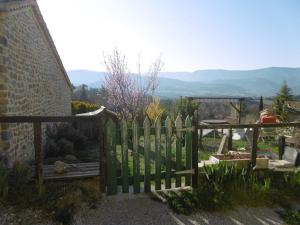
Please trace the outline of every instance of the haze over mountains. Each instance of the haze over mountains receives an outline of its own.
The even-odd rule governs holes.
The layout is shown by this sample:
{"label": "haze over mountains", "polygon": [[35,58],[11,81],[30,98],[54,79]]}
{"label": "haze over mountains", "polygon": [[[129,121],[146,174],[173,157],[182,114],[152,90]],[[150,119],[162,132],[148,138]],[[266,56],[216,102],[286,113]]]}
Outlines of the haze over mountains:
{"label": "haze over mountains", "polygon": [[[282,84],[285,79],[293,91],[293,94],[298,95],[300,94],[300,68],[271,67],[262,69],[250,70],[198,70],[194,72],[163,72],[159,74],[160,84],[157,94],[161,97],[169,98],[183,96],[263,96],[267,97],[274,96]],[[105,73],[101,72],[82,70],[72,70],[67,72],[71,81],[75,85],[86,84],[90,87],[99,88],[105,79]]]}

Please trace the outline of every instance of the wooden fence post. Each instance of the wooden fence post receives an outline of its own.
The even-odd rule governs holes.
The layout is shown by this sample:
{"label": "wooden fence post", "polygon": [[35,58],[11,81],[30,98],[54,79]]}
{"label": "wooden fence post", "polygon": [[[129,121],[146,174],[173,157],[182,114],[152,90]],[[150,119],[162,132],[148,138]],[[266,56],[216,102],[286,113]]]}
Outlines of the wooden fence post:
{"label": "wooden fence post", "polygon": [[[178,172],[182,170],[182,130],[181,132],[182,126],[182,119],[180,115],[178,115],[175,121],[176,133],[176,172]],[[176,187],[181,187],[181,174],[177,174],[176,176],[175,183]]]}
{"label": "wooden fence post", "polygon": [[231,151],[232,149],[232,136],[233,136],[232,132],[232,128],[229,128],[228,141],[228,151]]}
{"label": "wooden fence post", "polygon": [[121,142],[122,160],[122,189],[123,193],[128,193],[129,191],[128,171],[128,137],[127,122],[123,119],[121,122]]}
{"label": "wooden fence post", "polygon": [[116,155],[116,126],[115,122],[110,119],[109,119],[107,123],[107,127],[106,128],[107,130],[106,135],[108,148],[107,151],[107,163],[106,161],[107,169],[107,193],[108,195],[117,194],[117,171],[116,160],[117,162]]}
{"label": "wooden fence post", "polygon": [[198,186],[198,117],[196,112],[195,112],[193,117],[192,122],[194,128],[192,140],[192,167],[194,171],[193,175],[192,176],[192,186],[193,188],[197,188]]}
{"label": "wooden fence post", "polygon": [[106,183],[105,179],[106,173],[106,167],[105,150],[105,138],[106,134],[105,133],[106,129],[104,128],[104,124],[103,117],[100,117],[99,122],[99,173],[100,191],[103,193],[105,193]]}
{"label": "wooden fence post", "polygon": [[252,146],[251,155],[251,165],[253,169],[256,165],[257,148],[258,134],[258,128],[256,127],[254,127],[253,130]]}
{"label": "wooden fence post", "polygon": [[161,123],[160,118],[157,118],[155,122],[155,190],[160,190],[161,188],[161,145]]}
{"label": "wooden fence post", "polygon": [[[192,133],[194,133],[190,130],[192,127],[192,122],[189,116],[188,115],[185,121],[185,127],[187,130],[186,129],[185,140],[185,144],[186,162],[186,170],[191,170],[192,168]],[[187,186],[191,186],[191,174],[187,174],[185,178],[185,185]]]}
{"label": "wooden fence post", "polygon": [[146,117],[143,124],[144,130],[144,156],[145,160],[144,171],[144,186],[145,192],[150,192],[151,190],[151,173],[150,154],[151,147],[150,142],[150,121],[148,117]]}
{"label": "wooden fence post", "polygon": [[171,169],[172,151],[172,124],[171,120],[168,115],[165,121],[166,133],[166,188],[169,189],[171,188]]}
{"label": "wooden fence post", "polygon": [[279,160],[282,160],[282,157],[284,153],[285,143],[285,136],[280,136],[278,142],[279,142],[278,145],[279,150],[278,148],[279,152]]}
{"label": "wooden fence post", "polygon": [[36,174],[36,178],[39,180],[43,178],[43,165],[42,148],[42,129],[41,122],[35,122],[34,125],[34,142],[35,152]]}
{"label": "wooden fence post", "polygon": [[134,120],[132,125],[133,139],[133,177],[133,181],[134,193],[139,193],[140,191],[140,171],[139,154],[138,150],[139,142],[139,135],[138,128],[139,130],[138,123],[136,120]]}

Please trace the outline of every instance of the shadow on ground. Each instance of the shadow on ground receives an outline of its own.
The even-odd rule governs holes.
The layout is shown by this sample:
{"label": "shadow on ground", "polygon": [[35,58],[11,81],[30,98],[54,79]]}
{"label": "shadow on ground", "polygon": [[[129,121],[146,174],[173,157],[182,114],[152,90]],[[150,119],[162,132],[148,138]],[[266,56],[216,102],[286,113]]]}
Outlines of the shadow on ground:
{"label": "shadow on ground", "polygon": [[132,194],[121,194],[113,197],[105,197],[102,202],[95,210],[82,210],[76,217],[76,225],[90,224],[91,225],[98,225],[102,224],[109,225],[139,225],[143,224],[152,225],[181,225],[212,224],[221,225],[234,224],[241,225],[239,224],[260,225],[277,225],[284,224],[283,222],[274,211],[274,209],[266,208],[250,208],[242,207],[231,211],[210,213],[202,212],[188,216],[176,214],[165,204],[151,199],[147,195],[143,194],[134,195]]}

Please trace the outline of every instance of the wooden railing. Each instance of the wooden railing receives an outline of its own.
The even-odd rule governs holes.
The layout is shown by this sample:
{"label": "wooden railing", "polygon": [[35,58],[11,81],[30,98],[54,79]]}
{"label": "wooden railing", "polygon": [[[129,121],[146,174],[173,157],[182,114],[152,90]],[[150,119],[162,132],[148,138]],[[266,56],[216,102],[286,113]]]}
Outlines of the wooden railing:
{"label": "wooden railing", "polygon": [[[229,130],[228,149],[232,149],[232,134],[233,134],[232,130],[235,129],[243,129],[245,128],[252,129],[253,133],[253,136],[251,146],[252,146],[251,153],[251,164],[254,168],[256,164],[257,149],[257,145],[259,134],[259,130],[262,128],[279,128],[296,127],[300,127],[300,123],[298,122],[292,122],[288,123],[280,123],[258,124],[202,124],[197,127],[200,131],[200,145],[201,147],[201,142],[202,136],[201,138],[202,130],[205,129],[227,129]],[[284,146],[284,137],[280,136],[279,137],[279,146],[278,144],[279,152],[279,158],[281,158],[281,156],[282,150]]]}
{"label": "wooden railing", "polygon": [[33,124],[34,138],[35,162],[35,174],[37,179],[43,179],[43,166],[42,143],[42,123],[51,123],[56,122],[54,123],[69,122],[90,122],[92,121],[98,124],[99,130],[99,139],[98,137],[99,143],[99,167],[100,185],[101,191],[105,192],[105,175],[106,167],[105,152],[106,154],[105,145],[105,140],[106,134],[105,136],[106,129],[104,129],[105,123],[107,119],[105,114],[94,116],[10,116],[0,117],[0,123],[16,124],[17,123],[29,123]]}

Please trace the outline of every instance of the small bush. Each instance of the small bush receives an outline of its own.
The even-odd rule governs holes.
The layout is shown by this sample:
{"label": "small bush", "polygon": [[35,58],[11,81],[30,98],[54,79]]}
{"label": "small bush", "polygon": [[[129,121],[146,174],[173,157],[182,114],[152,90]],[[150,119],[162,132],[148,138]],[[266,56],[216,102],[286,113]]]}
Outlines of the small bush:
{"label": "small bush", "polygon": [[1,162],[0,164],[0,198],[6,198],[8,194],[8,170]]}
{"label": "small bush", "polygon": [[86,148],[87,137],[86,137],[79,131],[69,124],[61,124],[53,128],[48,128],[47,131],[47,139],[45,147],[45,157],[48,158],[60,157],[64,157],[67,155],[74,155],[78,157],[82,154]]}
{"label": "small bush", "polygon": [[287,225],[300,225],[300,211],[298,210],[291,210],[290,209],[283,211],[279,211],[278,213],[280,216],[284,221]]}
{"label": "small bush", "polygon": [[288,202],[294,201],[300,197],[300,173],[298,172],[279,176],[270,172],[261,173],[254,171],[250,168],[239,168],[235,166],[223,164],[221,164],[210,166],[204,168],[205,176],[202,176],[198,188],[188,191],[187,190],[174,192],[170,191],[165,194],[171,208],[178,213],[189,214],[197,210],[215,210],[232,209],[235,205],[258,206],[269,206],[280,205],[285,208]]}
{"label": "small bush", "polygon": [[72,113],[73,115],[82,113],[91,112],[97,110],[99,107],[97,105],[86,102],[80,101],[72,101],[71,105],[72,107]]}

